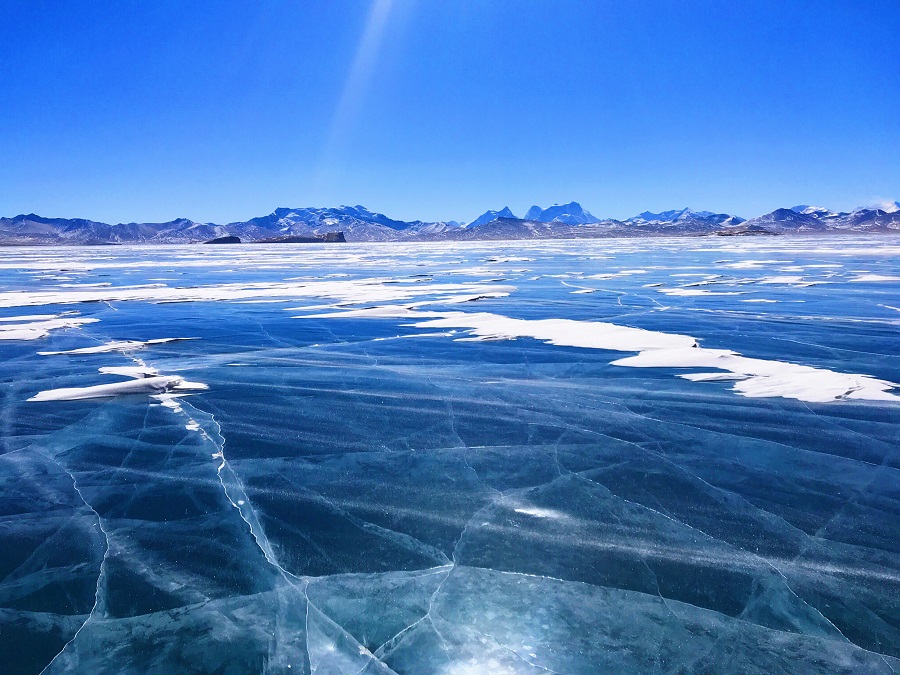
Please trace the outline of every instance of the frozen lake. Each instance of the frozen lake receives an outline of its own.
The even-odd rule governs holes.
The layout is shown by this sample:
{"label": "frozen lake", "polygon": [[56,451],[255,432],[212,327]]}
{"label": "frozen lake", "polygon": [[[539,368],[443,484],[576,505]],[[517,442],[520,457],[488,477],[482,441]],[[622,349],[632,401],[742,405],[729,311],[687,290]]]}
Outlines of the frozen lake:
{"label": "frozen lake", "polygon": [[900,672],[900,388],[900,238],[834,236],[429,244],[31,248],[0,248],[0,652],[7,672],[256,672],[401,674],[661,672]]}

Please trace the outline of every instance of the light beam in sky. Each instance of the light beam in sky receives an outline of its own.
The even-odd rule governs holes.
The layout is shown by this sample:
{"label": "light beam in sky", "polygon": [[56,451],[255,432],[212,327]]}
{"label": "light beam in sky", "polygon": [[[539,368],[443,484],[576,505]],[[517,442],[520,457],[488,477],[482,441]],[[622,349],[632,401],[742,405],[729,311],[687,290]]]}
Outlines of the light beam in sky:
{"label": "light beam in sky", "polygon": [[348,136],[359,113],[360,107],[375,68],[386,28],[392,9],[394,0],[373,0],[369,12],[364,29],[332,120],[324,145],[313,187],[313,194],[319,194],[336,172],[336,166],[346,142]]}

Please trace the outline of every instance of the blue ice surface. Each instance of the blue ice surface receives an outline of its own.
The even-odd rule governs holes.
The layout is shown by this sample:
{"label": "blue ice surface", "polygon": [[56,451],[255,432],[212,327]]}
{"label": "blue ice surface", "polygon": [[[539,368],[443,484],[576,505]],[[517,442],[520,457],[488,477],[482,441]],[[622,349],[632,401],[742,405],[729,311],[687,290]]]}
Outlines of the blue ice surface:
{"label": "blue ice surface", "polygon": [[[779,397],[746,398],[725,382],[692,382],[675,376],[692,370],[611,366],[624,352],[554,345],[528,338],[473,341],[464,329],[448,335],[399,317],[323,316],[349,309],[427,301],[419,310],[485,312],[516,318],[598,321],[696,337],[704,347],[731,349],[747,356],[900,382],[900,239],[886,237],[756,238],[440,244],[312,245],[3,250],[0,264],[0,318],[76,311],[100,321],[33,340],[0,340],[0,660],[4,672],[401,673],[595,673],[599,672],[888,673],[900,671],[900,406],[897,401],[838,400],[822,403]],[[382,279],[418,287],[470,283],[512,287],[508,295],[446,305],[447,293],[404,300],[266,296],[266,285],[299,277],[317,282]],[[39,391],[117,382],[97,368],[134,365],[135,361],[210,386],[168,408],[145,395],[71,401],[28,402]],[[219,297],[177,303],[97,298],[120,287],[145,285]],[[37,355],[124,340],[195,337],[126,353]],[[225,287],[264,289],[243,302]],[[671,295],[679,287],[737,295]]]}

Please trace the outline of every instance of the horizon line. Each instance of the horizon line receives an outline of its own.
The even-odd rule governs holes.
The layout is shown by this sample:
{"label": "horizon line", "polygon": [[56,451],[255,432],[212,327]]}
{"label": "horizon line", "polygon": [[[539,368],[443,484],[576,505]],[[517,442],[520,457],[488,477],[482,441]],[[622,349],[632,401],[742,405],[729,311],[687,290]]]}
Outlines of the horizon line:
{"label": "horizon line", "polygon": [[[120,225],[175,222],[181,220],[187,220],[193,223],[208,225],[227,225],[246,222],[253,219],[272,215],[281,209],[295,210],[362,209],[374,215],[381,216],[399,222],[450,223],[468,224],[491,212],[498,212],[508,209],[512,211],[507,205],[496,209],[488,209],[469,221],[452,219],[436,220],[428,220],[417,218],[413,220],[404,220],[388,216],[380,211],[374,211],[360,204],[341,204],[336,206],[307,206],[293,207],[279,206],[268,213],[251,217],[244,220],[231,220],[227,222],[201,221],[185,216],[177,216],[168,220],[132,220],[113,223],[82,216],[45,216],[34,211],[8,216],[0,215],[0,220],[11,220],[29,216],[57,220],[81,220],[108,225]],[[609,221],[624,222],[638,217],[645,213],[658,214],[670,212],[689,211],[696,213],[710,213],[741,218],[747,220],[769,214],[779,210],[794,210],[801,207],[808,208],[824,209],[837,214],[854,212],[864,210],[883,210],[890,212],[900,209],[900,201],[892,200],[881,200],[873,204],[859,206],[849,211],[836,211],[827,207],[808,204],[796,204],[790,207],[782,206],[748,218],[726,211],[711,211],[704,209],[694,209],[688,206],[672,209],[665,209],[656,212],[645,210],[625,218],[619,218],[608,216],[598,216],[586,209],[576,199],[568,202],[555,203],[547,207],[541,207],[536,204],[531,207],[543,210],[560,206],[576,205],[586,213],[602,222]],[[513,214],[517,220],[527,220],[524,218]],[[889,211],[886,207],[896,207]]]}

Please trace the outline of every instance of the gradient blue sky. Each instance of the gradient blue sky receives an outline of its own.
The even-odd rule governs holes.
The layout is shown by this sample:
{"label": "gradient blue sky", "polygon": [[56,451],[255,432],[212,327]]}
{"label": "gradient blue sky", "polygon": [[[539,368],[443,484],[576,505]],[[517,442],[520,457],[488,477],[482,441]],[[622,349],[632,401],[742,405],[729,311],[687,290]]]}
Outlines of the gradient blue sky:
{"label": "gradient blue sky", "polygon": [[399,219],[470,219],[487,209],[508,205],[520,216],[531,205],[577,200],[596,215],[618,217],[685,206],[750,216],[802,202],[844,209],[900,195],[900,4],[897,0],[805,1],[583,0],[302,0],[266,1],[0,0],[0,215],[34,212],[51,216],[81,216],[110,222],[164,220],[184,216],[202,221],[227,222],[270,213],[275,207],[361,204]]}

